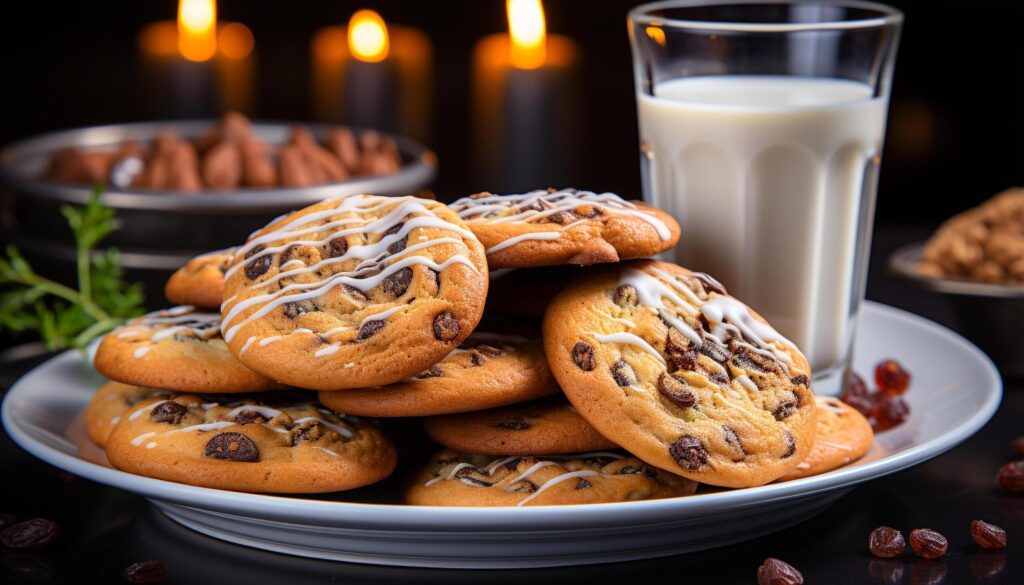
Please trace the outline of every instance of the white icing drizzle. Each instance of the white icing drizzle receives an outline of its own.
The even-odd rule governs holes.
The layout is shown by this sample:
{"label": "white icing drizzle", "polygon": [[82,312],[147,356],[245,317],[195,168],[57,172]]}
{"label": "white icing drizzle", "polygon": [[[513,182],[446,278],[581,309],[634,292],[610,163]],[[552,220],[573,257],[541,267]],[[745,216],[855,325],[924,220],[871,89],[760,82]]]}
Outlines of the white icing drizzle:
{"label": "white icing drizzle", "polygon": [[145,445],[145,447],[148,449],[152,449],[156,447],[158,443],[154,442],[150,442]]}
{"label": "white icing drizzle", "polygon": [[209,403],[205,403],[201,404],[201,407],[204,411],[214,407],[219,406],[219,403],[213,402]]}
{"label": "white icing drizzle", "polygon": [[142,442],[151,437],[155,436],[158,433],[154,432],[148,432],[143,434],[136,437],[130,441],[132,445],[137,446],[141,446]]}
{"label": "white icing drizzle", "polygon": [[596,339],[601,342],[621,343],[634,345],[640,348],[657,359],[661,364],[665,364],[665,361],[658,351],[641,338],[633,334],[624,332],[602,335],[596,335]]}
{"label": "white icing drizzle", "polygon": [[494,461],[485,468],[486,473],[489,475],[493,475],[494,471],[499,467],[505,464],[522,458],[518,456],[505,457],[507,458]]}
{"label": "white icing drizzle", "polygon": [[[559,212],[572,210],[582,206],[590,206],[612,215],[627,215],[641,219],[653,227],[661,238],[666,241],[671,238],[671,231],[654,213],[641,210],[635,205],[612,193],[597,193],[572,189],[563,189],[558,191],[537,190],[522,194],[508,195],[491,195],[477,198],[465,197],[454,202],[449,206],[469,223],[490,223],[531,222],[542,219]],[[541,209],[528,209],[509,215],[500,215],[506,212],[514,212],[516,208],[532,207]]]}
{"label": "white icing drizzle", "polygon": [[749,391],[754,392],[758,390],[756,385],[753,382],[748,376],[744,374],[737,377],[734,379],[737,381],[745,388]]}
{"label": "white icing drizzle", "polygon": [[697,308],[678,295],[674,288],[667,285],[656,278],[644,272],[634,268],[627,268],[621,273],[619,285],[631,285],[637,292],[639,303],[655,310],[663,318],[699,348],[702,342],[700,337],[695,330],[680,319],[664,305],[662,298],[667,298],[679,309],[691,314],[696,313]]}
{"label": "white icing drizzle", "polygon": [[114,416],[110,421],[110,425],[115,425],[121,420],[121,416],[119,414],[118,416]]}
{"label": "white icing drizzle", "polygon": [[711,324],[711,334],[721,341],[725,342],[728,330],[740,334],[743,338],[752,342],[762,349],[773,352],[778,360],[784,363],[793,363],[790,357],[784,352],[778,350],[771,342],[779,342],[794,348],[793,344],[769,325],[755,319],[747,306],[732,297],[716,296],[703,304],[700,311]]}
{"label": "white icing drizzle", "polygon": [[195,431],[201,431],[216,430],[237,424],[233,421],[215,421],[215,422],[199,424],[186,427],[180,429],[176,429],[163,433],[168,435],[182,432]]}
{"label": "white icing drizzle", "polygon": [[539,461],[515,478],[509,482],[509,486],[529,477],[533,473],[539,469],[549,466],[558,465],[558,463],[554,461]]}
{"label": "white icing drizzle", "polygon": [[318,446],[313,446],[314,449],[317,449],[326,453],[334,457],[339,457],[341,456],[337,453],[331,450]]}
{"label": "white icing drizzle", "polygon": [[129,415],[129,420],[133,421],[137,419],[144,414],[152,410],[161,404],[169,400],[164,400],[152,404],[138,410]]}
{"label": "white icing drizzle", "polygon": [[499,243],[487,249],[485,253],[489,255],[517,244],[523,241],[536,240],[542,241],[545,240],[554,240],[560,238],[563,233],[560,231],[545,231],[541,232],[533,232],[505,239]]}
{"label": "white icing drizzle", "polygon": [[293,421],[294,425],[298,425],[304,422],[311,421],[315,421],[337,432],[346,438],[350,438],[354,435],[351,431],[345,428],[334,424],[321,418],[311,416],[305,417]]}
{"label": "white icing drizzle", "polygon": [[243,345],[239,352],[240,355],[245,353],[246,351],[257,338],[256,336],[250,336]]}
{"label": "white icing drizzle", "polygon": [[340,342],[336,343],[333,343],[325,347],[314,352],[314,357],[322,357],[334,354],[339,350],[341,346]]}
{"label": "white icing drizzle", "polygon": [[152,348],[152,344],[136,348],[133,352],[133,357],[137,359],[144,357]]}
{"label": "white icing drizzle", "polygon": [[253,411],[258,413],[262,416],[269,420],[281,414],[280,410],[265,406],[259,405],[242,405],[233,409],[224,415],[227,418],[233,419],[238,416],[241,412],[248,411]]}
{"label": "white icing drizzle", "polygon": [[852,451],[853,449],[848,445],[843,444],[821,439],[816,439],[815,444],[820,444],[826,446],[845,451]]}
{"label": "white icing drizzle", "polygon": [[516,506],[522,506],[535,498],[544,491],[557,484],[572,478],[590,477],[600,475],[598,472],[587,470],[580,470],[562,474],[545,482],[537,490],[527,497],[519,502]]}
{"label": "white icing drizzle", "polygon": [[447,476],[440,476],[436,477],[425,483],[425,486],[429,486],[443,480],[449,480],[453,479],[458,471],[464,468],[470,468],[475,467],[469,463],[459,463],[452,468]]}

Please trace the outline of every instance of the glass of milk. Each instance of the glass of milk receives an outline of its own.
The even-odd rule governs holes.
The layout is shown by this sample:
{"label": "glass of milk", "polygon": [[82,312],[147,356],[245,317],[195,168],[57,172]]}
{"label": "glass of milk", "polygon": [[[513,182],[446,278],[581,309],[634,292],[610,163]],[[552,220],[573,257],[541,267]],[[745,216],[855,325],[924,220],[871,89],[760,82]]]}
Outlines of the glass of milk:
{"label": "glass of milk", "polygon": [[887,108],[902,14],[889,6],[861,1],[784,1],[680,0],[642,5],[629,12],[629,27],[636,83],[644,198],[674,216],[682,226],[682,239],[669,258],[689,268],[709,272],[801,348],[810,361],[816,393],[838,394],[849,368],[856,319],[863,297]]}

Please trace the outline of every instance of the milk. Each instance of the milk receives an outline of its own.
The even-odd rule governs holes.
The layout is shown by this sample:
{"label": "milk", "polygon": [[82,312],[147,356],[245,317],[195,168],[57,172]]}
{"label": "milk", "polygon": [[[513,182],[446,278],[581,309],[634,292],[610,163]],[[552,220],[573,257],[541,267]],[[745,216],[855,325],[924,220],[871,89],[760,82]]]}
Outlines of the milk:
{"label": "milk", "polygon": [[710,273],[724,283],[730,292],[756,309],[807,355],[816,377],[837,374],[849,359],[855,315],[863,295],[877,173],[885,127],[886,97],[872,97],[871,87],[854,82],[819,78],[759,76],[711,76],[675,80],[654,86],[654,97],[640,94],[638,100],[645,198],[675,217],[682,226],[682,237],[673,258],[686,267]]}

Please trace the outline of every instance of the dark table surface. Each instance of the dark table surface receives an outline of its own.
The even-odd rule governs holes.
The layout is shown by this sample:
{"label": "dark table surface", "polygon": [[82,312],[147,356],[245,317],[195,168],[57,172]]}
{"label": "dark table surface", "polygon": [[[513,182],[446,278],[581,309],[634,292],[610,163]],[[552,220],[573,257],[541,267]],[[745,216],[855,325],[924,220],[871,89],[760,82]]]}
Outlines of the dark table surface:
{"label": "dark table surface", "polygon": [[[40,553],[16,552],[0,547],[0,583],[84,582],[118,582],[123,567],[142,559],[158,559],[167,565],[167,583],[285,583],[308,582],[381,583],[480,583],[591,582],[601,578],[688,583],[756,583],[756,569],[767,556],[782,558],[801,570],[807,583],[1024,584],[1024,496],[1009,496],[994,487],[995,470],[1014,457],[1009,441],[1024,434],[1024,383],[1007,379],[1002,406],[990,423],[967,442],[939,457],[918,467],[857,487],[826,512],[795,527],[770,536],[721,549],[649,561],[560,569],[479,572],[375,567],[295,558],[224,543],[192,532],[165,519],[138,496],[80,479],[36,460],[12,443],[5,433],[0,438],[0,512],[12,512],[22,518],[41,516],[57,520],[63,528],[59,545]],[[876,232],[868,297],[952,325],[941,300],[886,276],[883,259],[898,245],[924,238],[926,230],[885,228]],[[894,526],[906,534],[915,527],[929,527],[944,533],[951,543],[947,555],[940,561],[919,561],[909,551],[898,562],[872,559],[865,548],[869,531],[880,525]],[[1008,530],[1010,545],[1004,552],[980,553],[969,537],[969,522],[981,518]],[[17,373],[8,368],[0,373],[4,389]]]}

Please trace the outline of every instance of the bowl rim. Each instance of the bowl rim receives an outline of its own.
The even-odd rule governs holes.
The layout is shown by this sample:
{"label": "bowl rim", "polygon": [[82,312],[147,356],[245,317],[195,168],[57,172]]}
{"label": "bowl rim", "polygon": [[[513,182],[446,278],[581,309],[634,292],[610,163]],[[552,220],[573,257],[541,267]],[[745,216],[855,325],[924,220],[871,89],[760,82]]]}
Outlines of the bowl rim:
{"label": "bowl rim", "polygon": [[1011,285],[977,282],[963,279],[939,278],[923,275],[916,270],[916,266],[923,259],[923,252],[926,242],[922,241],[904,245],[897,249],[889,256],[887,264],[888,271],[893,275],[928,290],[953,295],[1011,299],[1024,298],[1024,285]]}
{"label": "bowl rim", "polygon": [[[214,213],[265,212],[298,207],[348,193],[411,193],[430,183],[437,173],[437,155],[431,150],[408,137],[378,131],[381,135],[394,139],[405,163],[397,173],[376,177],[361,177],[350,180],[306,187],[285,187],[265,189],[240,189],[225,191],[203,190],[195,195],[163,190],[120,189],[107,185],[101,197],[101,202],[111,208],[208,214]],[[71,146],[94,147],[117,144],[126,140],[149,140],[162,130],[172,130],[186,137],[196,136],[218,122],[215,118],[136,122],[82,127],[49,132],[25,138],[5,146],[0,152],[0,182],[7,186],[17,195],[80,205],[87,203],[93,190],[90,185],[61,183],[27,176],[24,168],[27,159],[48,155],[62,147]],[[279,134],[287,136],[293,126],[304,126],[317,136],[323,136],[328,129],[342,124],[313,123],[272,120],[252,120],[254,134]],[[344,126],[356,133],[371,129],[353,126]]]}

